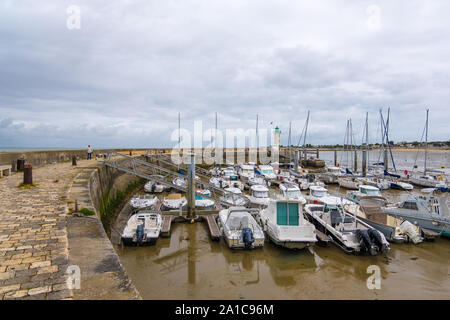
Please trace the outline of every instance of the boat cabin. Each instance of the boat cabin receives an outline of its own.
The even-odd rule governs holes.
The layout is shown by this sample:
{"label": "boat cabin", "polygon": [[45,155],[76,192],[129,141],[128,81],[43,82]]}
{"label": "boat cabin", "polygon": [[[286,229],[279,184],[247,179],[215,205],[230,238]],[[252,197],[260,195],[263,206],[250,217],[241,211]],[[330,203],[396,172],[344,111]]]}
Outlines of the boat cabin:
{"label": "boat cabin", "polygon": [[273,167],[269,165],[260,165],[258,168],[260,173],[264,176],[265,176],[270,179],[275,178],[276,178],[276,176],[274,172]]}
{"label": "boat cabin", "polygon": [[324,197],[328,196],[328,191],[326,188],[319,186],[310,186],[310,196],[317,197]]}
{"label": "boat cabin", "polygon": [[363,194],[363,195],[374,196],[382,196],[380,190],[376,187],[368,185],[359,185],[359,192]]}
{"label": "boat cabin", "polygon": [[270,203],[274,208],[273,212],[276,211],[276,224],[282,226],[299,226],[302,218],[303,220],[302,209],[302,203],[298,202],[286,201],[274,201]]}
{"label": "boat cabin", "polygon": [[238,173],[243,176],[248,177],[253,177],[254,175],[254,166],[246,164],[241,164],[239,168],[239,169]]}
{"label": "boat cabin", "polygon": [[238,180],[238,176],[236,174],[234,169],[232,168],[226,168],[222,170],[222,174],[225,179],[228,179],[232,181],[236,181]]}
{"label": "boat cabin", "polygon": [[300,189],[297,185],[288,183],[282,183],[284,184],[280,184],[279,189],[280,187],[280,194],[284,197],[285,197],[289,199],[296,199],[301,200],[305,203],[306,202],[301,193]]}
{"label": "boat cabin", "polygon": [[269,189],[266,187],[262,185],[253,185],[251,188],[252,196],[256,198],[269,198]]}
{"label": "boat cabin", "polygon": [[327,172],[334,174],[339,174],[341,173],[341,169],[339,167],[333,166],[329,166],[331,167],[327,167]]}

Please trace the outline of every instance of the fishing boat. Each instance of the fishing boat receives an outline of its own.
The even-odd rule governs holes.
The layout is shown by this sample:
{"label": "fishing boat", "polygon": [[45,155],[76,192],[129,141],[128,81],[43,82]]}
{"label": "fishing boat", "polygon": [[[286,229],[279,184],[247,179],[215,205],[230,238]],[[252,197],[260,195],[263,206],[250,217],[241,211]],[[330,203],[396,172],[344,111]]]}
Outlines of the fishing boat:
{"label": "fishing boat", "polygon": [[279,185],[280,195],[281,197],[285,199],[296,200],[306,203],[305,199],[301,193],[300,189],[297,185],[289,183],[283,183]]}
{"label": "fishing boat", "polygon": [[136,214],[132,215],[129,219],[122,233],[121,238],[123,244],[128,245],[148,245],[155,244],[160,234],[161,229],[162,225],[162,220],[161,215],[157,212],[146,210],[141,210]]}
{"label": "fishing boat", "polygon": [[368,185],[359,185],[357,191],[353,190],[351,190],[347,191],[346,196],[347,199],[358,204],[360,203],[361,199],[369,199],[372,201],[381,202],[379,203],[384,204],[386,202],[386,198],[383,197],[379,189],[376,187]]}
{"label": "fishing boat", "polygon": [[239,177],[241,181],[245,183],[248,182],[249,178],[250,178],[254,177],[255,173],[254,172],[254,166],[252,165],[246,164],[242,164],[239,166],[238,173]]}
{"label": "fishing boat", "polygon": [[347,253],[360,254],[367,254],[374,255],[389,252],[390,246],[385,237],[384,234],[373,228],[368,224],[354,215],[350,215],[343,210],[341,205],[337,205],[333,202],[328,204],[325,200],[322,204],[306,204],[305,211],[308,220],[314,224],[317,230],[329,236],[335,244]]}
{"label": "fishing boat", "polygon": [[352,203],[352,202],[348,200],[341,197],[339,197],[333,196],[329,194],[327,189],[323,187],[319,186],[311,186],[310,188],[310,192],[309,194],[305,196],[307,203],[315,203],[313,204],[325,203],[337,205],[342,205],[348,203]]}
{"label": "fishing boat", "polygon": [[269,195],[269,189],[266,187],[262,185],[254,185],[250,187],[251,195],[246,195],[249,201],[251,207],[258,207],[256,208],[264,207],[268,205],[270,200]]}
{"label": "fishing boat", "polygon": [[[144,191],[150,193],[161,193],[170,189],[170,187],[166,186],[155,181],[148,181],[144,186]],[[164,179],[164,177],[162,176],[155,176],[158,177],[160,179]]]}
{"label": "fishing boat", "polygon": [[450,237],[450,216],[448,202],[448,192],[443,193],[430,188],[430,190],[426,190],[427,194],[420,196],[411,198],[397,204],[389,205],[381,209],[385,212],[389,214],[409,221],[415,225],[417,225],[424,229],[430,230],[442,236]]}
{"label": "fishing boat", "polygon": [[221,200],[231,204],[234,206],[245,206],[247,202],[243,196],[242,193],[241,189],[229,187],[224,189],[226,191],[225,195],[220,198]]}
{"label": "fishing boat", "polygon": [[261,227],[252,216],[252,213],[257,215],[257,210],[243,207],[232,207],[220,211],[217,220],[219,228],[229,248],[234,249],[249,249],[262,248],[264,245],[265,236]]}
{"label": "fishing boat", "polygon": [[207,198],[199,195],[195,195],[195,207],[199,209],[212,209],[215,205],[215,204],[214,200],[210,199]]}
{"label": "fishing boat", "polygon": [[131,198],[129,202],[130,206],[134,209],[140,209],[154,207],[159,201],[159,200],[156,196],[152,195],[136,195]]}
{"label": "fishing boat", "polygon": [[314,225],[304,218],[303,213],[303,204],[307,201],[301,200],[289,199],[291,200],[271,200],[267,208],[262,209],[258,217],[260,223],[263,227],[271,241],[278,245],[291,249],[302,249],[306,247],[311,246],[317,241]]}
{"label": "fishing boat", "polygon": [[356,216],[363,221],[372,227],[383,233],[385,237],[389,242],[400,243],[411,242],[415,244],[421,243],[423,240],[421,233],[420,227],[414,225],[406,220],[392,216],[382,211],[380,205],[375,202],[370,201],[370,198],[362,200],[360,204],[347,204],[342,207],[346,212]]}
{"label": "fishing boat", "polygon": [[340,168],[335,166],[328,166],[330,167],[326,167],[326,172],[322,173],[320,173],[318,177],[319,179],[327,184],[334,184],[338,183],[338,178],[342,176],[343,174]]}
{"label": "fishing boat", "polygon": [[178,193],[172,193],[163,198],[161,210],[169,211],[172,210],[177,210],[186,206],[187,204],[187,200],[185,197]]}
{"label": "fishing boat", "polygon": [[255,170],[255,174],[261,176],[265,179],[269,181],[272,180],[276,180],[276,178],[277,178],[272,166],[268,165],[259,165]]}

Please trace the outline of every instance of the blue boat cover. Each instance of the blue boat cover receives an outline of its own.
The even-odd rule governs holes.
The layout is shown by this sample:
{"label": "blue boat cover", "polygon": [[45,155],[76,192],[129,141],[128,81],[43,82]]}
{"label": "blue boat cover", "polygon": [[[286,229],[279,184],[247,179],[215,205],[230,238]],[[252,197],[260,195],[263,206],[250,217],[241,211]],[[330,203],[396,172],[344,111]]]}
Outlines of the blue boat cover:
{"label": "blue boat cover", "polygon": [[385,170],[384,169],[384,174],[385,176],[389,176],[397,178],[399,178],[402,176],[395,174],[391,173]]}

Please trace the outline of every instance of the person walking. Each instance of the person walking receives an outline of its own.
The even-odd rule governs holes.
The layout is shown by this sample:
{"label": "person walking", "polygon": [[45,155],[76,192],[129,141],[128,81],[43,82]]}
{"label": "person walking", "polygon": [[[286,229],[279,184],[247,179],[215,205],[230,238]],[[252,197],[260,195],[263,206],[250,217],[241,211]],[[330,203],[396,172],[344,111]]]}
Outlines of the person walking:
{"label": "person walking", "polygon": [[88,145],[87,154],[87,160],[91,160],[92,158],[92,154],[93,150],[90,145]]}

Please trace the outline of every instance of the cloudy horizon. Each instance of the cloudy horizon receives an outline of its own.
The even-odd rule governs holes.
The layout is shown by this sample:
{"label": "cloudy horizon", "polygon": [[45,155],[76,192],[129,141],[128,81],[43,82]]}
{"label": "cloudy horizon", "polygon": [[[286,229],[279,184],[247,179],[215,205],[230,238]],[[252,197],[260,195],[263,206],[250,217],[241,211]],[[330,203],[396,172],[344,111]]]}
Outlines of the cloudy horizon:
{"label": "cloudy horizon", "polygon": [[[182,127],[191,130],[196,120],[203,121],[204,130],[214,126],[214,114],[218,113],[219,129],[254,129],[258,113],[260,129],[278,125],[282,132],[281,144],[287,144],[288,123],[292,121],[292,142],[296,144],[305,123],[307,111],[311,111],[307,140],[311,144],[343,144],[347,119],[352,118],[355,143],[361,142],[366,112],[369,113],[370,143],[380,142],[380,108],[386,113],[390,106],[390,141],[420,141],[425,122],[426,109],[430,109],[429,141],[449,140],[450,64],[449,20],[450,3],[446,1],[365,1],[351,2],[321,1],[317,3],[294,0],[205,1],[195,0],[142,1],[70,0],[38,2],[3,0],[0,8],[0,147],[36,148],[53,147],[79,148],[90,144],[96,147],[172,147],[171,134],[178,126],[178,111],[181,115]],[[68,28],[74,16],[73,6],[80,9],[80,27]]]}

